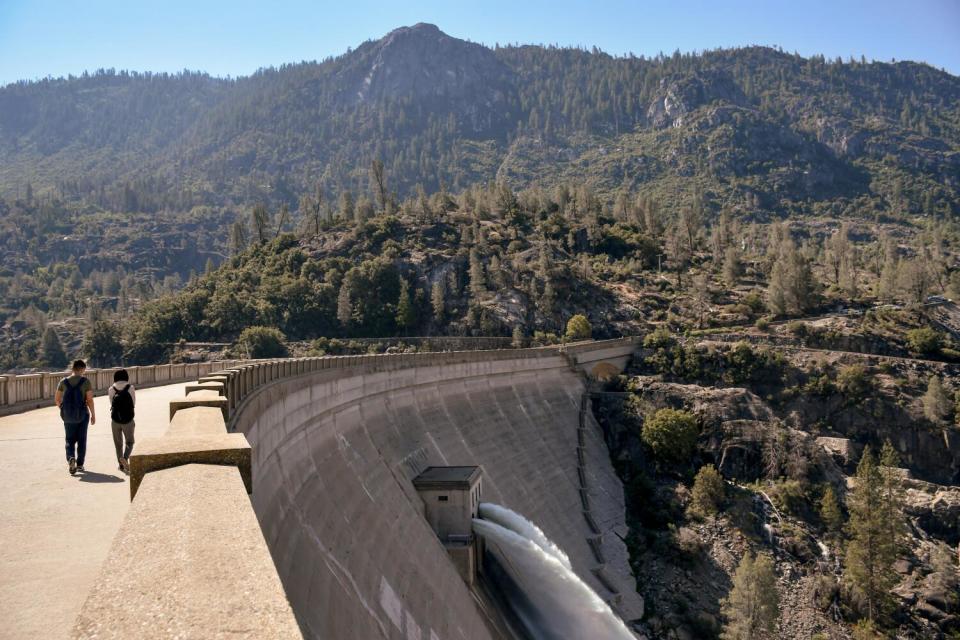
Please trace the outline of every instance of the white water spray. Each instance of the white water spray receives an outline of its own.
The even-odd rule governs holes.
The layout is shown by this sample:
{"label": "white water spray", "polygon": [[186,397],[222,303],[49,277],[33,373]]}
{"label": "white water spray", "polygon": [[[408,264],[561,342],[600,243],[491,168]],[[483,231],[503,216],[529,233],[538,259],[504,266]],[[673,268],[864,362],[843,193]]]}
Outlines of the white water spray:
{"label": "white water spray", "polygon": [[[569,568],[569,560],[536,526],[518,514],[498,506],[486,504],[480,507],[480,515],[494,513],[497,518],[508,521],[512,527],[506,527],[493,520],[473,520],[474,532],[485,539],[487,552],[498,566],[501,577],[493,576],[495,580],[502,581],[501,590],[508,599],[511,607],[529,635],[536,640],[635,640],[635,637],[602,599]],[[531,532],[538,540],[526,536]]]}
{"label": "white water spray", "polygon": [[542,530],[532,522],[511,510],[493,503],[480,503],[479,508],[479,515],[484,520],[493,522],[518,534],[530,540],[555,557],[568,569],[572,568],[568,556],[544,534]]}

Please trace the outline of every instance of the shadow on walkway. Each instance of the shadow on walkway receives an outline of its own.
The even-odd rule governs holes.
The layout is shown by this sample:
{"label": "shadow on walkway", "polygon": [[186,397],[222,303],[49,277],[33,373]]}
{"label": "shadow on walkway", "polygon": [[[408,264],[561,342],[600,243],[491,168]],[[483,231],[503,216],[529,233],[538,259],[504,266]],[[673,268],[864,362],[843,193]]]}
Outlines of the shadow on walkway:
{"label": "shadow on walkway", "polygon": [[98,472],[86,471],[78,475],[81,482],[98,483],[113,483],[124,482],[124,479],[114,475],[98,473]]}

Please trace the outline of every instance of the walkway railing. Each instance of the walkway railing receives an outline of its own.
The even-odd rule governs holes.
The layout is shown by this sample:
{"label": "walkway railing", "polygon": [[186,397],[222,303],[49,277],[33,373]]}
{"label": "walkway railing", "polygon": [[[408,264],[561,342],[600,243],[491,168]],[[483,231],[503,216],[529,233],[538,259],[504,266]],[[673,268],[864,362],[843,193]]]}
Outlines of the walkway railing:
{"label": "walkway railing", "polygon": [[[0,376],[0,415],[52,404],[58,382],[70,372]],[[211,372],[249,362],[249,360],[225,360],[194,363],[172,364],[126,367],[131,382],[139,388],[194,380]],[[92,382],[95,394],[104,393],[113,382],[113,375],[120,368],[105,368],[103,369],[88,369],[84,375]]]}

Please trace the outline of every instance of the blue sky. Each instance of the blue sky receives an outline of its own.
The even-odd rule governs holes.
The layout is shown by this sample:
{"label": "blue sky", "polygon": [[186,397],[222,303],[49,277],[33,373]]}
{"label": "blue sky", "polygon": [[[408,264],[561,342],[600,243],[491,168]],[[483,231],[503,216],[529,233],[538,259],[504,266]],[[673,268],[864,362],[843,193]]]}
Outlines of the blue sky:
{"label": "blue sky", "polygon": [[168,0],[160,2],[137,0],[0,0],[0,84],[111,67],[144,71],[203,70],[215,75],[246,75],[260,67],[337,55],[367,39],[377,38],[398,26],[430,21],[451,35],[486,44],[526,43],[595,46],[614,54],[655,54],[754,44],[779,45],[786,51],[844,57],[865,55],[868,59],[924,61],[960,76],[960,0],[817,0],[786,2],[747,0],[720,1],[682,0],[649,2],[556,0],[459,2],[341,0],[337,2],[214,0]]}

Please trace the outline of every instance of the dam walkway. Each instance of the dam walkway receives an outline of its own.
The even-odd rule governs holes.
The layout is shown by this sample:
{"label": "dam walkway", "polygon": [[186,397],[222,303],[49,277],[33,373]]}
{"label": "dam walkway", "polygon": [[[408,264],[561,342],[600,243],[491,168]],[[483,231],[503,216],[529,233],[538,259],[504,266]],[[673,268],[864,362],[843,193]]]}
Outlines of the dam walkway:
{"label": "dam walkway", "polygon": [[[85,473],[69,476],[65,462],[63,427],[56,407],[42,408],[0,418],[0,471],[5,486],[0,496],[0,567],[0,638],[44,638],[55,640],[67,637],[131,504],[126,476],[117,467],[111,433],[109,405],[106,396],[94,399],[98,423],[89,428]],[[169,401],[184,396],[184,383],[138,390],[136,441],[160,436],[167,430]]]}

